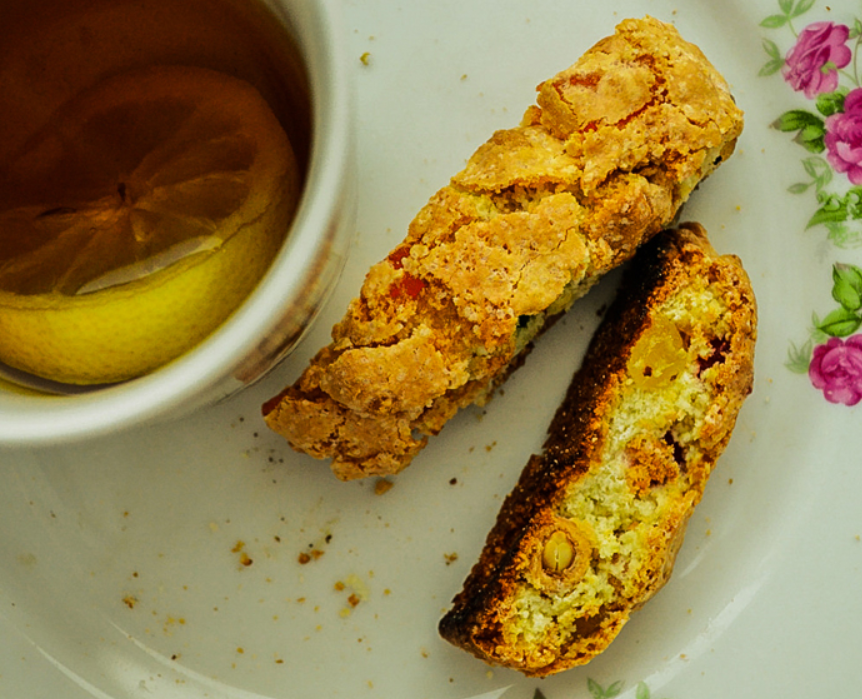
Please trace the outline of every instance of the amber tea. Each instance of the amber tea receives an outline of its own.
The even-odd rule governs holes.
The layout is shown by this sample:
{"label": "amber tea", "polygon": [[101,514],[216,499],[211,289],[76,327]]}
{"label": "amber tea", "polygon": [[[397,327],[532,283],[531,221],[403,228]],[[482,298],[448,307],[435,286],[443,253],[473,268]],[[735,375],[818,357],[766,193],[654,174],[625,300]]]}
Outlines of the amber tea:
{"label": "amber tea", "polygon": [[247,0],[37,0],[28,4],[0,0],[0,110],[4,123],[0,145],[0,362],[53,381],[77,384],[111,383],[137,377],[184,353],[220,325],[255,286],[280,247],[298,202],[309,151],[310,117],[309,92],[302,64],[288,31],[265,5]]}

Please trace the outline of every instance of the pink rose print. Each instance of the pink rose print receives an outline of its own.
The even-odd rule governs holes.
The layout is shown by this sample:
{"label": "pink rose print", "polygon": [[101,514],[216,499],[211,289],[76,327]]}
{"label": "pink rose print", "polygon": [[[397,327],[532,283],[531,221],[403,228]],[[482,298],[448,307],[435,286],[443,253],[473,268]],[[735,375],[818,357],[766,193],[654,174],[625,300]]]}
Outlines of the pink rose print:
{"label": "pink rose print", "polygon": [[862,334],[856,334],[845,341],[838,338],[830,338],[827,343],[819,345],[814,349],[809,368],[809,376],[813,386],[823,391],[825,398],[832,403],[839,403],[849,406],[857,404],[862,398]]}
{"label": "pink rose print", "polygon": [[844,25],[837,25],[831,22],[816,22],[809,25],[800,33],[796,43],[787,54],[782,72],[785,79],[794,90],[803,92],[807,98],[811,99],[822,93],[834,92],[838,85],[838,77],[837,68],[842,68],[848,65],[852,58],[852,52],[845,44],[849,36],[849,28]]}
{"label": "pink rose print", "polygon": [[843,112],[839,112],[827,118],[825,124],[826,130],[824,141],[827,151],[827,160],[837,172],[846,173],[849,180],[855,185],[862,184],[862,88],[857,88],[850,92],[845,99]]}

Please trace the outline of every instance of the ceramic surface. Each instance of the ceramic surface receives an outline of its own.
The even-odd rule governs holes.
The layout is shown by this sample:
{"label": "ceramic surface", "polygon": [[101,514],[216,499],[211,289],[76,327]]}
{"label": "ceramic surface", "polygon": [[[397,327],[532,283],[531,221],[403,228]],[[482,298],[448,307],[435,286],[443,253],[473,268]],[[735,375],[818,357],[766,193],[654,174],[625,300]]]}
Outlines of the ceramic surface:
{"label": "ceramic surface", "polygon": [[[857,696],[860,682],[862,533],[859,382],[860,266],[857,88],[858,6],[845,0],[641,1],[635,2],[345,0],[345,43],[358,102],[359,211],[348,265],[318,324],[291,358],[263,382],[228,401],[180,420],[71,446],[0,451],[0,697],[142,699],[361,697],[428,699],[725,699],[735,697]],[[539,681],[487,666],[440,640],[435,625],[473,563],[501,503],[542,436],[618,278],[608,278],[551,331],[487,408],[464,410],[380,496],[373,482],[339,483],[324,464],[296,454],[260,420],[260,404],[297,376],[357,290],[366,269],[398,243],[414,213],[494,130],[516,124],[540,81],[567,66],[624,17],[648,14],[675,23],[724,73],[746,115],[746,129],[733,158],[695,192],[683,216],[705,224],[718,251],[740,255],[753,281],[761,310],[755,388],[694,516],[671,582],[635,616],[607,651],[588,665]]]}

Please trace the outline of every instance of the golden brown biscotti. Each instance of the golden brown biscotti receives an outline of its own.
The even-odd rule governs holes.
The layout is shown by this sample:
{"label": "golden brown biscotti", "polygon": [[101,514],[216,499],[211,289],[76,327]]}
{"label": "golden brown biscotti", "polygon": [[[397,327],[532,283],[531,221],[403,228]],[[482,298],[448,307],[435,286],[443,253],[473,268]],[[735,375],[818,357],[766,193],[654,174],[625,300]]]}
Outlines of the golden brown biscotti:
{"label": "golden brown biscotti", "polygon": [[542,454],[530,458],[515,489],[506,499],[480,556],[439,627],[444,638],[490,663],[517,669],[528,675],[543,676],[587,662],[606,648],[634,612],[668,580],[688,521],[718,457],[728,442],[742,403],[752,389],[756,318],[755,298],[748,278],[735,256],[717,256],[699,225],[687,224],[678,230],[659,234],[638,252],[615,302],[604,319],[551,424]]}
{"label": "golden brown biscotti", "polygon": [[731,153],[744,122],[724,80],[697,47],[683,40],[673,26],[648,18],[622,21],[615,34],[599,42],[570,68],[538,86],[538,105],[528,109],[520,126],[498,132],[471,157],[464,170],[433,196],[411,223],[405,240],[369,271],[360,293],[332,332],[332,343],[320,351],[295,384],[263,405],[264,420],[296,449],[320,458],[331,458],[334,473],[343,480],[399,472],[460,408],[487,400],[549,320],[565,310],[609,270],[631,257],[638,245],[671,223],[694,187]]}

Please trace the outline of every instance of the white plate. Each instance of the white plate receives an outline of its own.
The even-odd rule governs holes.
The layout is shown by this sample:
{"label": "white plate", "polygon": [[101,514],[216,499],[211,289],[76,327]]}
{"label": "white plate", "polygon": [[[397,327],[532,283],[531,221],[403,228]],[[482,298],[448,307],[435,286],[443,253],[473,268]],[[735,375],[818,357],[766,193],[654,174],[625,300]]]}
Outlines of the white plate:
{"label": "white plate", "polygon": [[[840,306],[832,296],[834,262],[862,265],[862,248],[838,246],[824,225],[805,226],[819,207],[815,187],[787,189],[831,170],[825,152],[811,152],[771,124],[790,109],[809,111],[809,135],[817,136],[816,101],[793,89],[781,72],[759,76],[770,55],[785,56],[808,23],[825,20],[854,27],[859,7],[845,0],[822,3],[774,29],[760,24],[768,16],[804,9],[805,0],[578,2],[347,0],[344,5],[358,101],[360,207],[352,258],[323,316],[300,350],[261,386],[187,420],[62,449],[0,452],[0,697],[139,698],[363,697],[453,699],[476,697],[575,699],[617,696],[686,698],[856,696],[862,675],[862,596],[859,591],[862,541],[860,408],[830,403],[808,377],[785,366],[795,346],[807,351],[813,312],[823,319]],[[755,390],[692,522],[671,583],[633,619],[606,653],[590,664],[540,682],[485,665],[439,639],[435,624],[470,568],[501,502],[543,433],[596,321],[596,311],[612,294],[613,279],[602,285],[548,335],[489,407],[460,414],[384,495],[375,495],[373,482],[340,484],[324,464],[295,454],[260,422],[259,404],[296,377],[354,294],[367,267],[400,240],[412,215],[494,129],[516,124],[537,83],[568,65],[623,17],[649,14],[674,22],[726,75],[748,119],[737,154],[695,193],[683,216],[705,223],[717,249],[741,255],[757,289],[761,317]],[[848,176],[836,172],[820,190],[844,196]],[[316,549],[323,554],[302,566],[297,557]],[[841,72],[841,85],[850,85],[853,61]]]}

